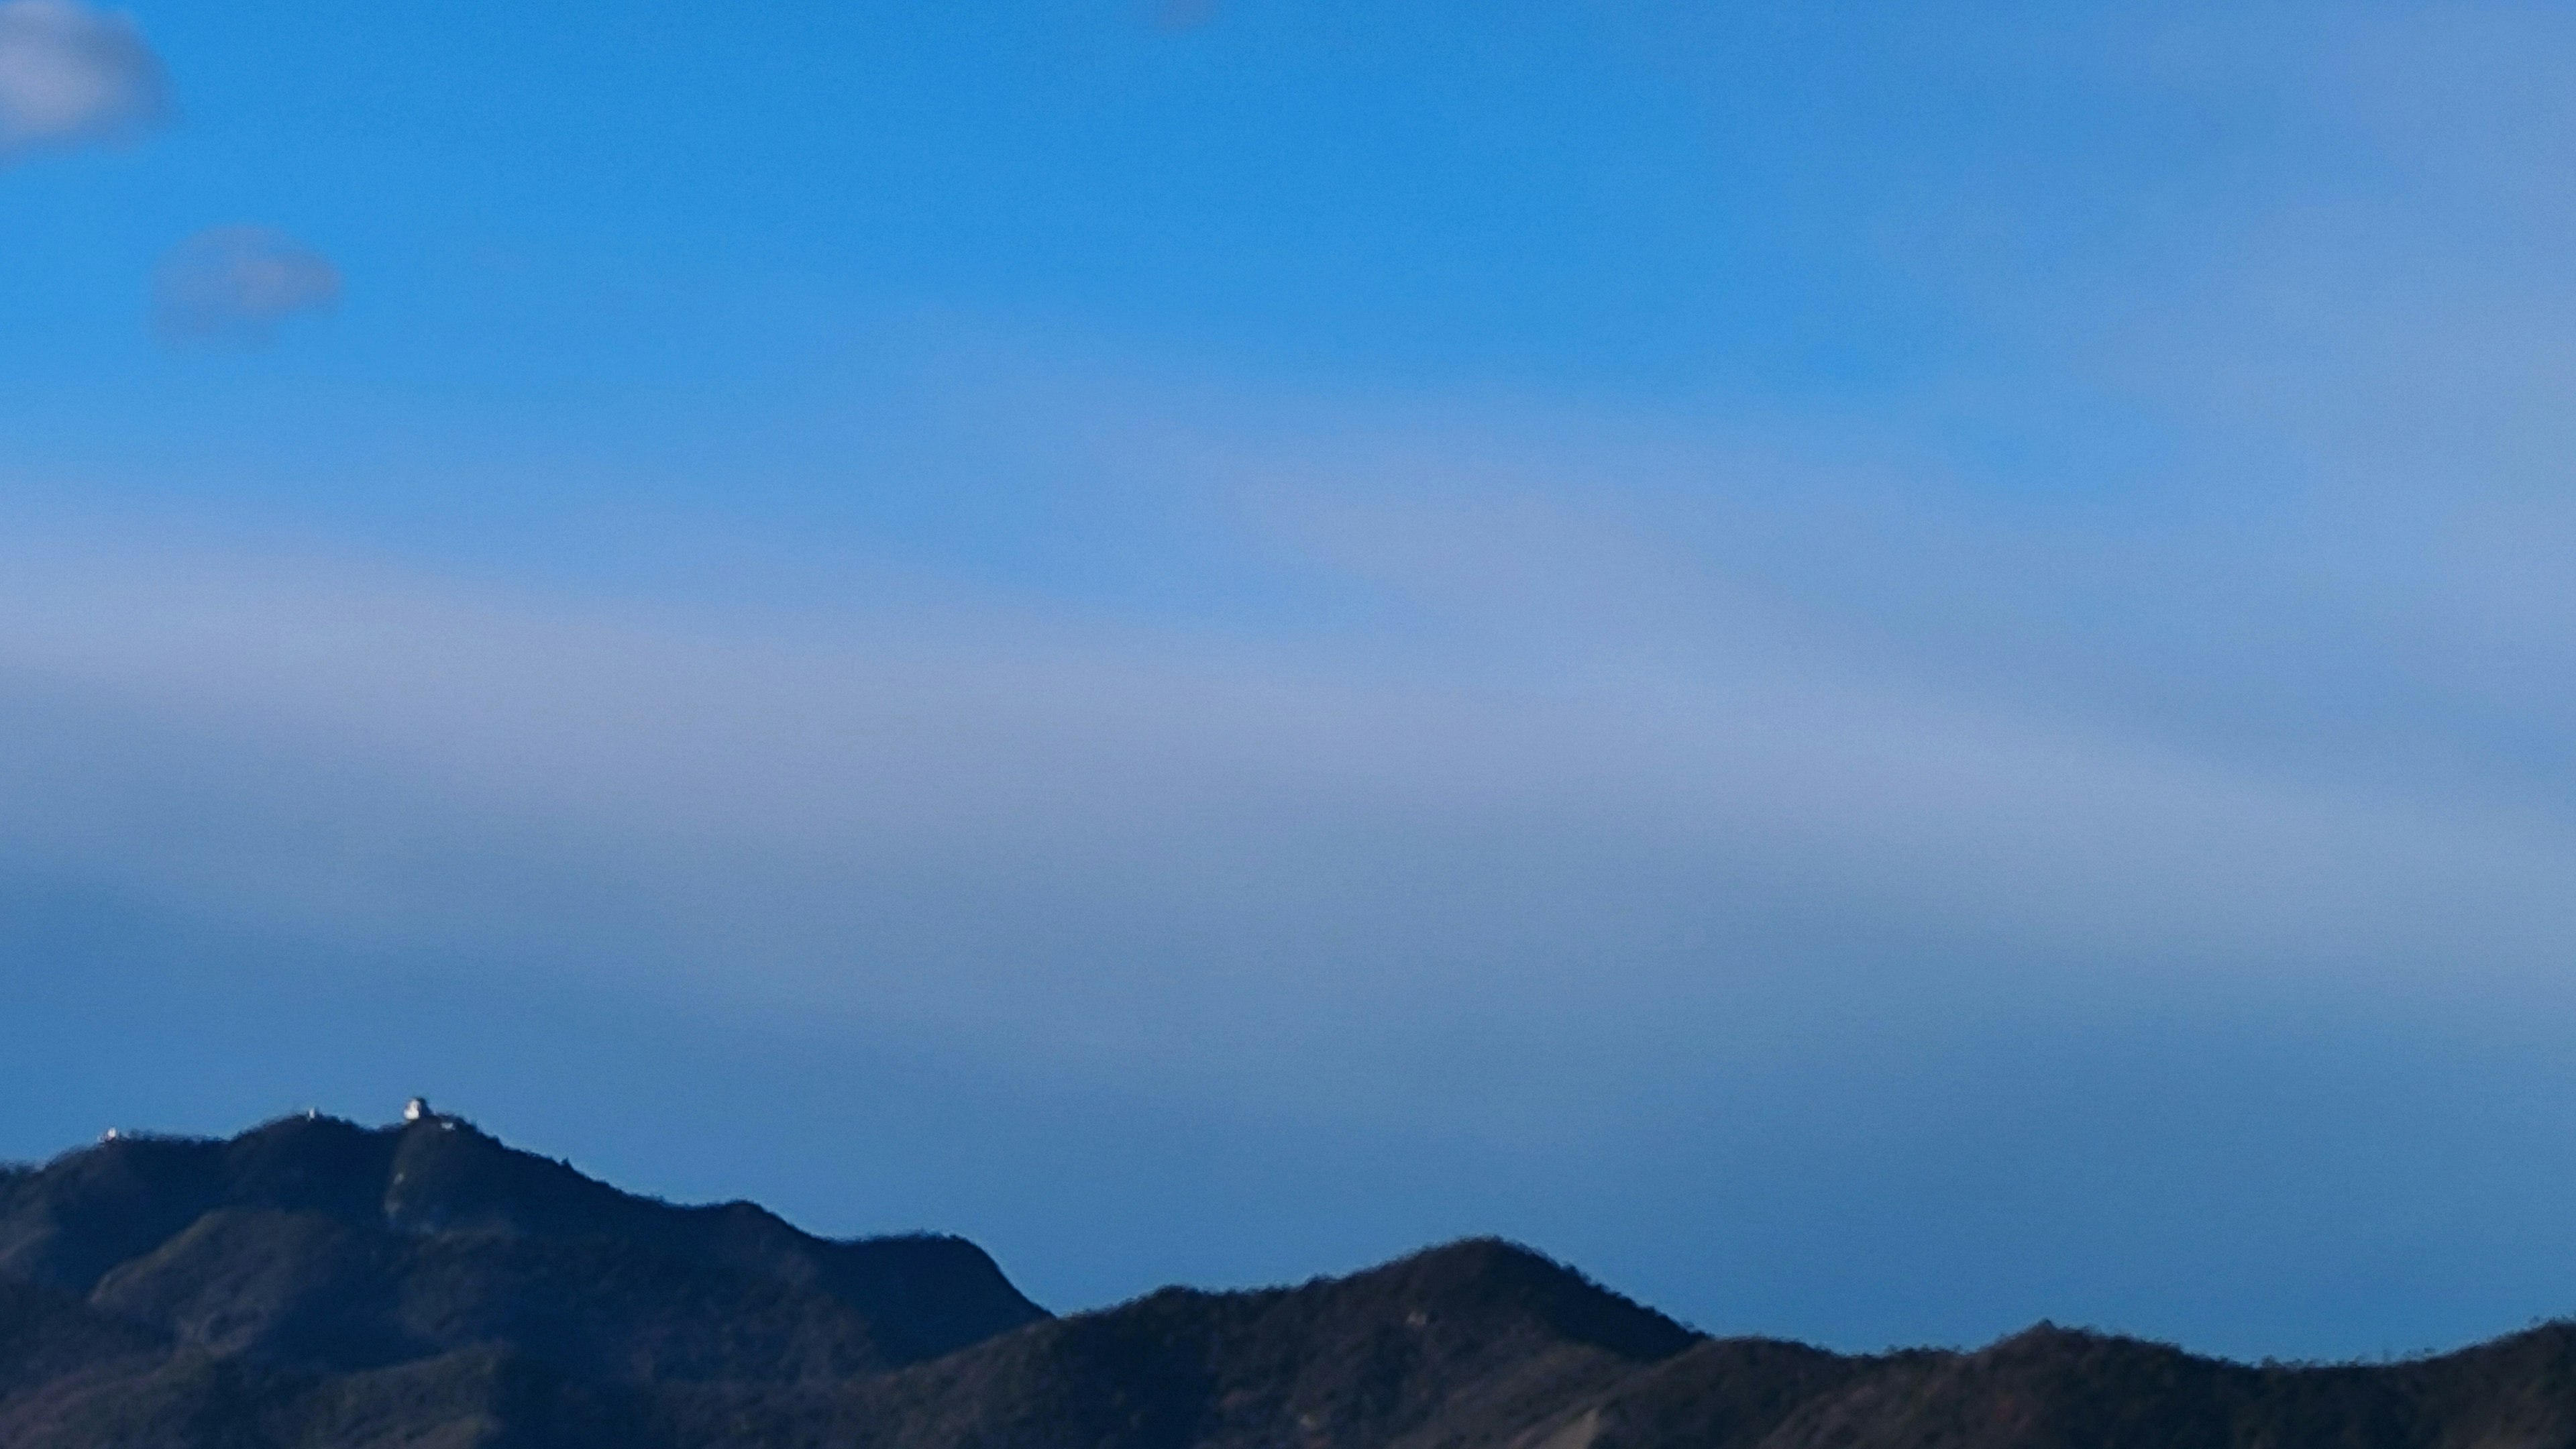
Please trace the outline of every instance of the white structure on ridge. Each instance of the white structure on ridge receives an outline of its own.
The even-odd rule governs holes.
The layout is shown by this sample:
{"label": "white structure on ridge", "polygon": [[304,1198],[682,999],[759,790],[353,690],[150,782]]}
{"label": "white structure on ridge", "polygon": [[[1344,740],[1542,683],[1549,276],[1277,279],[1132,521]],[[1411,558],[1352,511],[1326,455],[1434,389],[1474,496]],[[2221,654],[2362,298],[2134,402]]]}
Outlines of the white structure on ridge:
{"label": "white structure on ridge", "polygon": [[425,1098],[413,1096],[406,1104],[403,1111],[403,1120],[407,1123],[416,1123],[434,1117]]}

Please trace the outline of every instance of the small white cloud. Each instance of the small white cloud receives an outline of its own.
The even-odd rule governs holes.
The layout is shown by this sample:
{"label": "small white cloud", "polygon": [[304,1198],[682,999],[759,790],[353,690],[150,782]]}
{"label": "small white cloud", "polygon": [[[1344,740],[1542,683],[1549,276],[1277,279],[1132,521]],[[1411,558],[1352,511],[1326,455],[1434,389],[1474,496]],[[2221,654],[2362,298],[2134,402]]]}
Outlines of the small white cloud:
{"label": "small white cloud", "polygon": [[257,345],[266,341],[278,322],[300,312],[326,310],[338,302],[342,286],[339,271],[330,260],[281,232],[257,226],[226,226],[203,231],[174,248],[155,274],[154,319],[157,331],[174,341]]}
{"label": "small white cloud", "polygon": [[0,5],[0,164],[43,150],[130,140],[161,120],[169,111],[164,69],[130,17],[96,10],[72,0],[8,0]]}

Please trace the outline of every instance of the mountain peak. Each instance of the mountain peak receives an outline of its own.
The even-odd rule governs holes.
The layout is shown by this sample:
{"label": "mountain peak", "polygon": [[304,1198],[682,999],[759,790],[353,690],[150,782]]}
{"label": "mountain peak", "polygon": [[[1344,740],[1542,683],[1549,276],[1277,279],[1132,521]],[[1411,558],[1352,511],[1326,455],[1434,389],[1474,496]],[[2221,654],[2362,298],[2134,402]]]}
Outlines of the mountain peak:
{"label": "mountain peak", "polygon": [[[978,1248],[959,1240],[910,1236],[841,1242],[816,1238],[751,1205],[691,1208],[625,1193],[421,1104],[400,1123],[371,1128],[314,1112],[278,1118],[226,1140],[122,1133],[0,1181],[0,1277],[64,1292],[202,1346],[356,1368],[488,1341],[610,1373],[800,1375],[889,1366],[936,1355],[1044,1317]],[[610,1295],[617,1313],[567,1321],[566,1303],[586,1292]]]}
{"label": "mountain peak", "polygon": [[1577,1270],[1527,1246],[1498,1237],[1474,1237],[1427,1249],[1351,1280],[1355,1284],[1377,1283],[1421,1305],[1444,1304],[1452,1309],[1526,1314],[1555,1334],[1639,1360],[1661,1359],[1691,1346],[1700,1336],[1682,1325],[1607,1288]]}

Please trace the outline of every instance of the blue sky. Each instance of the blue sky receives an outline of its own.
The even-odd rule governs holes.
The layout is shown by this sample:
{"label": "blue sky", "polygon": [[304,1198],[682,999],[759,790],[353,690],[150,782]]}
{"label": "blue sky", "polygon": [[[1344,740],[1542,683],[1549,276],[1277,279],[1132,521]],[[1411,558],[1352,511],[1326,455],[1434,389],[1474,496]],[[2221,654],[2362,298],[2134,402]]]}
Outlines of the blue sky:
{"label": "blue sky", "polygon": [[224,1132],[307,1103],[374,1120],[415,1091],[627,1185],[687,1198],[756,1196],[818,1231],[963,1230],[1053,1308],[1346,1269],[1450,1235],[1511,1233],[1701,1325],[1857,1346],[1983,1339],[2050,1316],[2246,1355],[2365,1355],[2459,1342],[2576,1308],[2576,1254],[2551,1208],[2576,1182],[2576,827],[2569,457],[2574,18],[2530,5],[1887,5],[1832,13],[1644,3],[798,5],[88,5],[0,3],[0,1017],[0,1155],[41,1158],[116,1124]]}

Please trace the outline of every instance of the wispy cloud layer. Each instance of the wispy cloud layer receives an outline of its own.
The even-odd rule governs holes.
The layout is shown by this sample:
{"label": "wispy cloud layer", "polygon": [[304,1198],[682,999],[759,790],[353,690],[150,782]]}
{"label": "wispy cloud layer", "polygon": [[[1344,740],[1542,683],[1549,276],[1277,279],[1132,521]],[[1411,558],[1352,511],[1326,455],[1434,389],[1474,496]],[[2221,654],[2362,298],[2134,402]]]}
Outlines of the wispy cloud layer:
{"label": "wispy cloud layer", "polygon": [[170,341],[259,345],[269,340],[279,322],[300,314],[327,310],[336,305],[343,289],[339,271],[330,260],[279,231],[257,226],[224,226],[203,231],[180,244],[163,261],[154,278],[153,315],[158,332]]}
{"label": "wispy cloud layer", "polygon": [[170,108],[163,66],[129,16],[97,10],[73,0],[10,0],[0,6],[0,163],[45,150],[130,140],[162,121]]}
{"label": "wispy cloud layer", "polygon": [[[2480,756],[2487,739],[2576,734],[2556,700],[2528,698],[2482,632],[2434,622],[2453,595],[2306,595],[2294,581],[2340,540],[2285,523],[2283,549],[2230,563],[2211,537],[2109,540],[1881,510],[1855,532],[1826,473],[1786,486],[1749,454],[1597,442],[1590,456],[1346,421],[1323,453],[1245,437],[1115,441],[1133,467],[1245,499],[1252,546],[1291,565],[1309,604],[1363,593],[1382,622],[1358,636],[1061,613],[972,594],[771,615],[534,595],[321,561],[16,545],[0,682],[27,710],[9,753],[28,773],[7,842],[23,856],[131,874],[139,890],[351,939],[448,939],[494,956],[595,960],[696,993],[897,1017],[961,1031],[1193,1056],[1209,1071],[1295,1074],[1306,1053],[1369,1052],[1473,1020],[1498,1038],[1539,1036],[1641,1042],[1759,1051],[1759,1013],[1896,1012],[1919,1034],[2037,995],[2177,1000],[2362,988],[2412,1001],[2483,986],[2541,992],[2576,935],[2576,819],[2519,755]],[[1603,469],[1633,485],[1624,503],[1584,496]],[[2425,627],[2453,628],[2454,647],[2428,659],[2414,642]],[[1686,499],[1656,472],[1731,483]]]}

